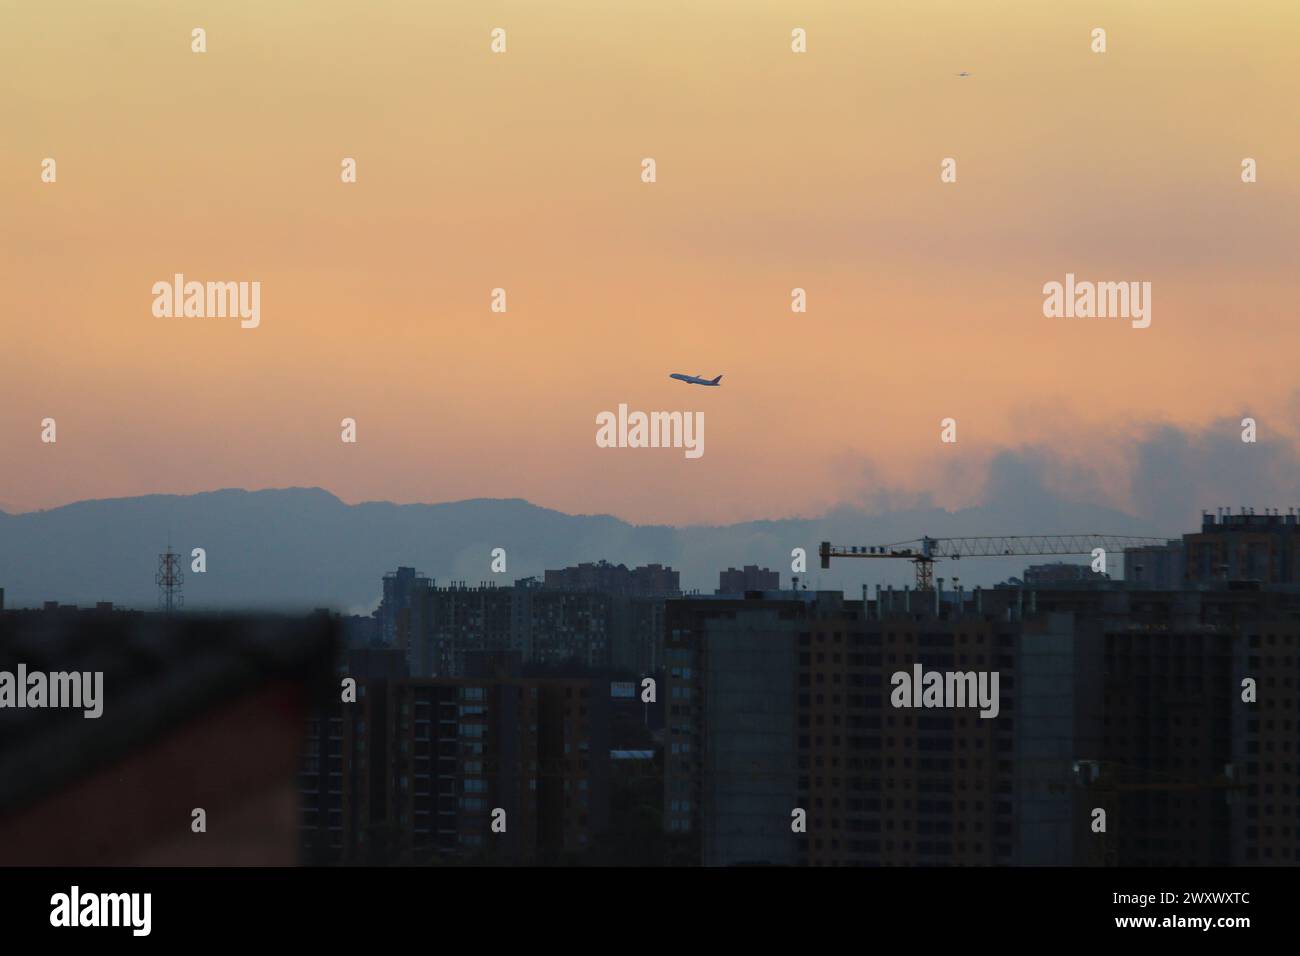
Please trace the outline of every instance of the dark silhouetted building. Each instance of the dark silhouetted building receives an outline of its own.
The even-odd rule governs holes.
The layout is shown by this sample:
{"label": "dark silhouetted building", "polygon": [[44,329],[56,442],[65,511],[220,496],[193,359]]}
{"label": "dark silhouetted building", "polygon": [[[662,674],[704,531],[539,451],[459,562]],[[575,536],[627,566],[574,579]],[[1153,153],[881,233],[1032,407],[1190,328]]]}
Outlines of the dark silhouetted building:
{"label": "dark silhouetted building", "polygon": [[[591,680],[414,678],[358,681],[358,701],[334,706],[311,726],[301,779],[303,851],[308,863],[485,862],[530,864],[561,861],[586,852],[608,821],[608,684]],[[503,832],[493,831],[494,819],[505,822]]]}
{"label": "dark silhouetted building", "polygon": [[730,568],[719,573],[719,586],[716,593],[720,595],[732,595],[743,596],[746,592],[775,590],[779,589],[779,573],[756,565],[747,565],[741,570]]}
{"label": "dark silhouetted building", "polygon": [[623,565],[601,561],[596,563],[584,563],[562,569],[545,571],[544,588],[574,591],[598,591],[606,594],[651,597],[669,597],[680,595],[679,572],[655,563],[630,569]]}
{"label": "dark silhouetted building", "polygon": [[1234,582],[1253,582],[1265,585],[1300,585],[1300,516],[1293,510],[1285,516],[1270,508],[1262,514],[1243,508],[1235,515],[1228,509],[1220,509],[1214,514],[1203,514],[1200,532],[1184,534],[1181,540],[1171,540],[1165,546],[1125,549],[1125,580],[1144,587],[1177,589],[1186,586],[1202,586]]}
{"label": "dark silhouetted building", "polygon": [[1175,589],[1183,587],[1185,575],[1183,542],[1180,538],[1168,541],[1165,545],[1124,549],[1124,581],[1148,589]]}
{"label": "dark silhouetted building", "polygon": [[[1014,679],[1004,675],[999,719],[984,720],[974,711],[894,710],[889,703],[890,675],[919,661],[928,668],[996,668],[1015,632],[993,620],[974,615],[951,621],[929,614],[918,594],[887,609],[864,618],[861,601],[844,601],[839,592],[815,592],[803,597],[671,601],[668,605],[665,817],[669,833],[697,832],[704,865],[771,864],[842,865],[1011,863],[1015,855],[1011,816]],[[806,812],[807,833],[792,832],[792,813]]]}
{"label": "dark silhouetted building", "polygon": [[[473,588],[457,582],[441,588],[409,569],[384,576],[385,600],[378,611],[383,633],[392,635],[390,645],[404,651],[412,676],[467,677],[468,655],[514,653],[527,665],[536,665],[556,674],[567,670],[584,675],[597,671],[648,674],[661,666],[664,598],[633,593],[639,588],[654,589],[654,575],[638,584],[627,577],[616,592],[584,587],[543,587],[532,579],[517,580],[512,588],[487,583]],[[648,569],[659,575],[658,565]]]}
{"label": "dark silhouetted building", "polygon": [[399,648],[376,647],[349,648],[346,652],[346,666],[343,675],[358,678],[378,678],[395,679],[409,676],[409,668],[405,653]]}
{"label": "dark silhouetted building", "polygon": [[1185,535],[1183,540],[1186,557],[1186,577],[1190,582],[1201,583],[1226,580],[1255,581],[1265,584],[1300,584],[1300,528],[1296,514],[1268,513],[1257,515],[1252,510],[1247,513],[1203,515],[1201,532]]}
{"label": "dark silhouetted building", "polygon": [[[1194,866],[1263,863],[1293,866],[1300,852],[1297,789],[1300,591],[1253,589],[1139,591],[1116,587],[998,588],[959,596],[877,589],[875,601],[846,601],[839,593],[669,601],[666,610],[665,827],[669,835],[694,842],[694,859],[709,866],[757,863],[826,865],[975,864]],[[918,664],[928,671],[998,674],[998,715],[982,718],[977,707],[894,708],[891,677]],[[1096,807],[1108,811],[1104,835],[1089,828]],[[1257,683],[1258,700],[1244,702],[1242,681],[1249,677]],[[806,834],[790,828],[796,810],[806,813]]]}
{"label": "dark silhouetted building", "polygon": [[1030,565],[1024,572],[1023,583],[1027,586],[1036,586],[1040,587],[1062,584],[1091,583],[1108,580],[1106,575],[1092,570],[1090,565],[1064,562]]}
{"label": "dark silhouetted building", "polygon": [[396,571],[385,574],[383,578],[383,594],[381,606],[381,637],[384,644],[393,645],[397,643],[398,616],[402,611],[410,608],[416,595],[433,586],[433,582],[426,576],[409,567],[399,567]]}

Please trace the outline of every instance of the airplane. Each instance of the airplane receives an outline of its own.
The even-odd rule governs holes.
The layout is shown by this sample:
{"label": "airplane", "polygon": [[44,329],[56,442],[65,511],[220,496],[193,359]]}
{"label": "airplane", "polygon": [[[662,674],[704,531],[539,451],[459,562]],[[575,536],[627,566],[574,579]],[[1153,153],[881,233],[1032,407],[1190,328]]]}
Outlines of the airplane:
{"label": "airplane", "polygon": [[968,77],[972,75],[971,72],[963,71],[955,75],[959,77]]}
{"label": "airplane", "polygon": [[682,381],[687,383],[708,386],[719,386],[722,375],[719,375],[711,380],[702,378],[701,376],[695,376],[678,373],[671,373],[670,378]]}

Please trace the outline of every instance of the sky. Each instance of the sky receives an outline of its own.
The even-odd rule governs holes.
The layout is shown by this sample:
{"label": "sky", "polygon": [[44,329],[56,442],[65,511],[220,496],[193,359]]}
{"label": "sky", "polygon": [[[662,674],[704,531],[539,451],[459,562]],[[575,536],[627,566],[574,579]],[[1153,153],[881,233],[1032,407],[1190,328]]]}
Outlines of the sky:
{"label": "sky", "polygon": [[[572,513],[609,513],[634,522],[722,523],[916,499],[960,509],[998,492],[990,466],[1008,452],[1046,462],[1055,492],[1132,511],[1156,505],[1141,485],[1160,437],[1234,448],[1206,496],[1231,489],[1296,447],[1300,173],[1300,4],[1196,2],[682,2],[229,2],[0,3],[0,279],[7,301],[0,337],[0,509],[19,512],[93,497],[320,485],[347,501],[429,502],[511,496]],[[154,316],[152,286],[178,273],[193,281],[260,281],[261,325],[244,330],[237,320]],[[705,452],[596,447],[596,415],[619,408],[704,412]],[[1043,316],[1044,283],[1078,279],[1151,282],[1151,323]],[[1254,417],[1267,459],[1236,441],[1243,416]],[[670,381],[669,372],[724,376],[716,390]],[[343,158],[356,158],[357,183],[339,181]],[[192,28],[206,29],[207,53],[191,53]],[[1257,160],[1258,182],[1240,181],[1244,157]],[[943,158],[957,160],[957,182],[940,182]],[[341,442],[341,419],[356,419],[357,442]],[[943,418],[957,420],[956,443],[940,442]],[[506,29],[506,53],[490,51],[492,28]],[[793,28],[807,30],[807,53],[791,52]],[[794,287],[806,289],[807,313],[790,311]],[[1107,52],[1091,52],[1093,28],[1106,29]],[[57,182],[40,181],[44,158],[57,160]],[[506,289],[508,312],[489,310],[496,287]],[[44,418],[56,419],[57,442],[41,442]],[[655,158],[656,182],[641,181],[643,158]]]}

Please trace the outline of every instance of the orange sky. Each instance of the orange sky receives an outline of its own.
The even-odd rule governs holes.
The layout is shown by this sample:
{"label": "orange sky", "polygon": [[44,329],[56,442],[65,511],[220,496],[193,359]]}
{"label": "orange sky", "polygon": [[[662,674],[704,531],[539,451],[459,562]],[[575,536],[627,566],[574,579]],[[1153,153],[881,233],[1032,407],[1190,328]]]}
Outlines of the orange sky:
{"label": "orange sky", "polygon": [[[0,508],[28,510],[90,497],[317,484],[350,501],[521,497],[562,510],[677,523],[812,514],[885,483],[955,507],[978,500],[980,468],[1000,448],[1031,445],[1093,462],[1120,459],[1136,428],[1153,421],[1191,426],[1250,413],[1265,435],[1294,438],[1300,209],[1297,49],[1300,7],[1291,0],[1252,3],[684,2],[223,2],[10,4],[0,11],[0,274],[7,299],[0,348]],[[1041,286],[1070,272],[1084,279],[1153,283],[1153,326],[1137,331],[1126,320],[1044,319]],[[234,320],[154,318],[150,287],[179,271],[194,280],[261,281],[261,327],[246,331]],[[705,454],[595,447],[595,415],[618,408],[705,411]],[[669,381],[671,371],[725,376],[718,390]],[[957,418],[958,444],[940,445],[939,420]],[[491,27],[508,30],[508,53],[489,53]],[[790,53],[790,29],[807,28],[809,53]],[[358,159],[359,183],[340,183],[342,157]],[[490,289],[507,289],[509,313],[489,312]],[[793,286],[808,289],[808,314],[789,311]],[[939,162],[955,156],[959,182],[940,184]],[[341,418],[358,420],[358,444],[339,441]],[[190,53],[192,27],[207,29],[208,53]],[[1094,26],[1108,29],[1108,53],[1089,51]],[[1241,159],[1258,160],[1259,182],[1240,182]],[[44,417],[58,420],[58,444],[39,441]],[[58,183],[39,181],[44,157],[58,160]],[[639,181],[645,156],[657,159],[658,183]]]}

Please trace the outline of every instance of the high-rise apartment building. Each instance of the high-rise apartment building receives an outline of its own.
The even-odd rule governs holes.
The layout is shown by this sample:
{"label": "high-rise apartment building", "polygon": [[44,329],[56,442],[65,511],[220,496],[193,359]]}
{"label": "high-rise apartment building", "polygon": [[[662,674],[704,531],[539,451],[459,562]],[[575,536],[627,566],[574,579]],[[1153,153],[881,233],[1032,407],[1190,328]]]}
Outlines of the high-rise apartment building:
{"label": "high-rise apartment building", "polygon": [[412,676],[466,677],[470,654],[514,652],[525,662],[556,670],[574,666],[584,673],[599,669],[648,674],[661,666],[664,598],[644,593],[676,581],[654,580],[664,570],[654,565],[634,571],[650,573],[649,583],[636,584],[630,576],[622,578],[618,592],[578,586],[577,579],[561,578],[574,587],[543,587],[532,579],[517,580],[512,588],[485,584],[473,588],[457,582],[443,588],[405,568],[384,577],[385,599],[378,613],[386,643],[405,651]]}
{"label": "high-rise apartment building", "polygon": [[[846,601],[839,593],[729,600],[683,598],[666,607],[665,828],[695,844],[698,859],[707,865],[758,863],[833,865],[1037,864],[1224,865],[1233,862],[1293,864],[1300,849],[1297,784],[1300,593],[1257,590],[1139,591],[1105,587],[1003,588],[956,595],[878,590],[875,601]],[[933,706],[895,707],[895,675],[917,673],[969,675],[991,692],[996,673],[996,715],[938,698]],[[1093,829],[1097,809],[1106,811],[1106,831]],[[806,833],[791,827],[802,811]]]}
{"label": "high-rise apartment building", "polygon": [[1241,514],[1221,513],[1203,515],[1201,532],[1183,536],[1186,559],[1186,576],[1189,581],[1201,583],[1228,580],[1247,580],[1270,584],[1300,584],[1300,516],[1294,513],[1283,515],[1275,512],[1260,514],[1244,510]]}
{"label": "high-rise apartment building", "polygon": [[672,597],[680,594],[679,572],[659,564],[651,564],[630,569],[621,564],[615,565],[604,561],[545,571],[544,587],[572,591],[598,591],[609,594],[651,597]]}
{"label": "high-rise apartment building", "polygon": [[750,591],[779,590],[779,573],[766,568],[761,568],[755,565],[746,565],[741,569],[729,568],[719,573],[719,585],[716,593],[720,595],[732,595],[741,596]]}
{"label": "high-rise apartment building", "polygon": [[585,852],[606,825],[608,809],[608,685],[599,681],[569,680],[415,678],[358,680],[358,700],[335,706],[310,726],[302,778],[304,855],[308,862],[435,862],[439,860],[539,863]]}

